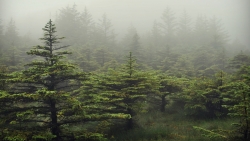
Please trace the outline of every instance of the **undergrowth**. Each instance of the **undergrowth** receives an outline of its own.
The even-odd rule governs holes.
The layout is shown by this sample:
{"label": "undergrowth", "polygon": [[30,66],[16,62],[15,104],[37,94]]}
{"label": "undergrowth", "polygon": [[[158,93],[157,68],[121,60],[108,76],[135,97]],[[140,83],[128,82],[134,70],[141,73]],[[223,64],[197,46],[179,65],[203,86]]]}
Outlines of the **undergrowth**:
{"label": "undergrowth", "polygon": [[188,119],[184,116],[180,117],[179,114],[172,114],[157,112],[142,114],[136,117],[138,126],[136,128],[128,131],[124,131],[114,132],[110,139],[112,141],[230,141],[234,140],[232,137],[234,127],[230,124],[237,120],[228,118],[222,119],[204,120],[200,120]]}

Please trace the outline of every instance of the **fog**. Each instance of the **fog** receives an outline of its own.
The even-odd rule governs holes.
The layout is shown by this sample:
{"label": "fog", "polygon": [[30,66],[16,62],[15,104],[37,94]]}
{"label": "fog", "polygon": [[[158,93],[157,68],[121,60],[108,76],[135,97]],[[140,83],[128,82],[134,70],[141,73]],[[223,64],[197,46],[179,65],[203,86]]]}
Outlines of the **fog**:
{"label": "fog", "polygon": [[27,140],[78,141],[82,140],[101,141],[167,141],[195,141],[199,140],[212,141],[228,140],[233,141],[250,141],[250,24],[250,0],[0,0],[0,132],[0,140]]}
{"label": "fog", "polygon": [[135,27],[140,34],[143,34],[150,31],[155,20],[160,22],[163,11],[168,7],[174,12],[176,17],[179,17],[181,12],[182,13],[185,9],[190,16],[193,24],[197,16],[205,15],[206,17],[210,18],[214,16],[221,20],[224,29],[228,32],[231,40],[238,39],[244,44],[248,46],[250,45],[250,0],[190,0],[186,1],[182,0],[116,0],[52,0],[24,0],[20,1],[16,0],[0,0],[0,19],[2,20],[2,24],[6,27],[11,18],[15,21],[19,34],[22,35],[29,33],[33,37],[39,38],[42,33],[41,29],[50,18],[53,20],[60,9],[67,6],[76,5],[78,11],[82,12],[86,7],[92,15],[94,20],[98,20],[105,13],[109,19],[110,19],[118,39],[122,36],[131,25]]}

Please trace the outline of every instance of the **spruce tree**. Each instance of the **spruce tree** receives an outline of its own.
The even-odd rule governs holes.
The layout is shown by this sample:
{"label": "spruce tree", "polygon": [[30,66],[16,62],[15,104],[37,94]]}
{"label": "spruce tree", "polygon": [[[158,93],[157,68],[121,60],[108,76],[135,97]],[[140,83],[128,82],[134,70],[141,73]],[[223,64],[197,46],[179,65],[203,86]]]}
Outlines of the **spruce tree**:
{"label": "spruce tree", "polygon": [[66,136],[74,136],[66,134],[64,129],[64,125],[81,121],[84,116],[77,116],[82,111],[80,102],[77,99],[76,95],[71,94],[72,89],[78,88],[79,82],[80,81],[85,79],[85,75],[77,70],[77,67],[69,63],[64,59],[66,55],[71,53],[64,50],[62,50],[69,46],[59,46],[60,41],[62,38],[57,37],[55,26],[50,19],[43,29],[44,33],[44,37],[40,39],[44,42],[44,46],[39,45],[30,50],[27,54],[37,56],[37,60],[33,61],[27,65],[27,69],[19,73],[14,73],[15,78],[9,80],[7,81],[14,82],[12,90],[7,94],[1,96],[1,102],[7,101],[10,102],[10,107],[5,109],[1,110],[1,114],[7,115],[3,123],[7,127],[10,134],[5,137],[11,138],[17,136],[22,136],[23,140],[40,139],[62,140]]}
{"label": "spruce tree", "polygon": [[230,60],[229,64],[228,68],[229,67],[234,70],[240,69],[242,66],[246,65],[250,65],[250,57],[247,55],[243,54],[242,50],[240,53],[233,57],[234,58]]}
{"label": "spruce tree", "polygon": [[181,95],[177,95],[185,102],[185,110],[188,116],[201,119],[204,118],[211,118],[209,119],[220,117],[224,115],[224,110],[222,107],[222,99],[221,92],[219,89],[220,86],[223,85],[222,81],[223,81],[222,77],[223,77],[221,74],[220,78],[217,78],[216,81],[210,78],[204,77],[196,78],[188,82],[188,86],[184,89],[184,91]]}
{"label": "spruce tree", "polygon": [[223,93],[223,100],[224,104],[223,106],[227,108],[229,111],[228,115],[235,117],[239,120],[238,123],[234,123],[236,130],[235,129],[236,133],[235,136],[240,138],[240,139],[244,141],[248,141],[250,138],[250,67],[248,66],[244,66],[237,72],[236,77],[236,79],[232,82],[220,88]]}
{"label": "spruce tree", "polygon": [[158,84],[156,80],[156,77],[153,76],[151,72],[141,71],[136,67],[138,67],[135,59],[132,55],[132,53],[131,52],[127,59],[126,64],[123,64],[121,68],[115,69],[110,69],[103,77],[102,75],[101,84],[103,86],[102,91],[103,94],[106,94],[106,97],[111,100],[109,100],[109,104],[116,108],[112,109],[112,112],[117,113],[122,113],[127,114],[131,116],[131,118],[127,119],[126,123],[126,127],[127,129],[131,129],[135,127],[135,117],[141,109],[143,104],[146,100],[147,95],[158,89]]}

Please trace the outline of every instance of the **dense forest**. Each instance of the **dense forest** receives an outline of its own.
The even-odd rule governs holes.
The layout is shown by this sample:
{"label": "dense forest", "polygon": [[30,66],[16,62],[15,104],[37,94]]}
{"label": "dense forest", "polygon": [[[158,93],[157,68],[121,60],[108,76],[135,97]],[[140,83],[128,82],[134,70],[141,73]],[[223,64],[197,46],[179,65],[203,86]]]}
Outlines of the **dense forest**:
{"label": "dense forest", "polygon": [[118,40],[111,21],[106,13],[96,21],[86,7],[79,12],[74,5],[61,8],[54,20],[49,19],[42,29],[44,35],[38,40],[33,40],[28,34],[20,37],[14,19],[11,19],[6,27],[0,22],[0,140],[7,141],[107,141],[227,141],[250,141],[250,49],[237,40],[231,41],[219,18],[198,15],[193,21],[186,10],[178,17],[168,6],[162,13],[160,21],[153,21],[153,27],[143,34],[139,34],[134,26],[130,25],[125,35]]}

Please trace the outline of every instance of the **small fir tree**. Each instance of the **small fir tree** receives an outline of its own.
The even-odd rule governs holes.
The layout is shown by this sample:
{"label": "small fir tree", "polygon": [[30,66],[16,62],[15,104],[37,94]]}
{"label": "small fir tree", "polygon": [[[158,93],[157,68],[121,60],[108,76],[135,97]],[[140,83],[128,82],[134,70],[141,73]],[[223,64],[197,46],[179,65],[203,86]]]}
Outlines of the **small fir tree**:
{"label": "small fir tree", "polygon": [[157,87],[157,82],[155,77],[150,72],[146,72],[138,70],[137,67],[136,61],[132,55],[132,53],[129,54],[126,64],[122,65],[122,67],[117,69],[111,69],[103,76],[102,77],[101,85],[103,86],[102,90],[101,90],[104,95],[105,93],[108,99],[109,97],[109,104],[115,107],[116,108],[112,111],[116,113],[121,113],[128,114],[132,117],[128,119],[127,120],[127,124],[126,129],[130,129],[134,128],[135,124],[135,119],[134,119],[137,114],[141,109],[145,101],[148,94],[156,90],[158,86]]}

